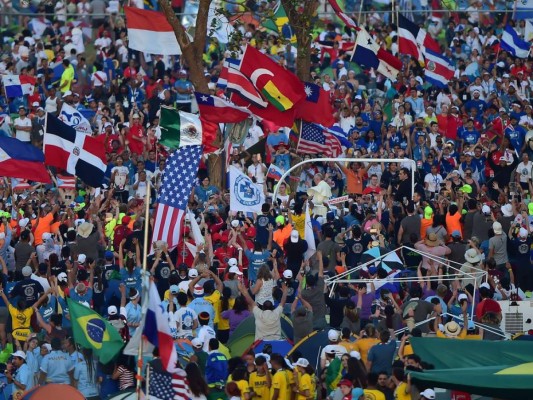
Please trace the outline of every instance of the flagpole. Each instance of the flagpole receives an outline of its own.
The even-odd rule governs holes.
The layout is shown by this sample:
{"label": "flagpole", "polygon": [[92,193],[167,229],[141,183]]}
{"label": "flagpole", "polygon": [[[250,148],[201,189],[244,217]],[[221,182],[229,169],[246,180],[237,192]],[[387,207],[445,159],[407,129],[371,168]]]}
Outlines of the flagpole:
{"label": "flagpole", "polygon": [[[146,277],[147,267],[148,244],[149,236],[149,229],[150,215],[151,183],[150,179],[147,179],[147,189],[145,199],[145,214],[144,231],[143,254],[142,266],[143,268],[143,277]],[[137,400],[141,399],[142,372],[143,362],[143,340],[140,340],[139,344],[138,353],[137,372],[136,381],[136,386]],[[148,295],[145,284],[143,286],[143,291],[142,296],[143,298]]]}

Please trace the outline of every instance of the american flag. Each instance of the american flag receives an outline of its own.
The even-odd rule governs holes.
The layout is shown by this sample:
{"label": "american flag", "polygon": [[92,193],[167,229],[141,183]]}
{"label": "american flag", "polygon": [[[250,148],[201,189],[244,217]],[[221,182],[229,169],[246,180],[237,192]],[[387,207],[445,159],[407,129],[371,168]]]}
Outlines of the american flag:
{"label": "american flag", "polygon": [[162,240],[167,243],[169,249],[175,248],[179,244],[181,227],[188,201],[192,188],[196,181],[196,177],[202,152],[202,146],[198,145],[192,145],[179,148],[169,158],[163,174],[163,180],[160,188],[157,208],[155,214],[155,219],[152,243],[158,240]]}
{"label": "american flag", "polygon": [[318,125],[310,123],[302,123],[302,130],[297,148],[297,152],[311,154],[321,153],[328,157],[336,157],[343,152],[340,141],[332,134],[326,131]]}
{"label": "american flag", "polygon": [[175,373],[171,374],[165,371],[158,371],[150,364],[148,365],[149,373],[149,383],[147,397],[153,400],[187,400],[190,398],[188,385],[185,372],[179,368]]}

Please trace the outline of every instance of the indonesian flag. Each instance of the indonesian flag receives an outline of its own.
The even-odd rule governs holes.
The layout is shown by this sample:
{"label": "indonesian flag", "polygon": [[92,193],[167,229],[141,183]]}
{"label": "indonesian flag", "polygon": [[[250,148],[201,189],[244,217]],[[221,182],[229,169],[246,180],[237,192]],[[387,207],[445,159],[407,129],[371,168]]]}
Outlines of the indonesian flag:
{"label": "indonesian flag", "polygon": [[129,48],[151,54],[174,55],[181,55],[181,50],[173,30],[166,18],[162,13],[131,7],[124,7],[127,20],[127,25],[129,44]]}

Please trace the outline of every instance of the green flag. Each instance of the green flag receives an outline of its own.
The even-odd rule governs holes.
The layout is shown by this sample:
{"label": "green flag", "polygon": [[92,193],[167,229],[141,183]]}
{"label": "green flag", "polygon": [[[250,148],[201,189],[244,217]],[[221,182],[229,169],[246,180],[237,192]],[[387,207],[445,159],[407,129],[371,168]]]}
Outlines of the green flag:
{"label": "green flag", "polygon": [[161,107],[160,122],[161,135],[160,142],[164,145],[171,148],[177,148],[192,145],[202,145],[202,125],[199,116],[189,113],[183,112],[173,108],[167,107]]}
{"label": "green flag", "polygon": [[121,350],[124,344],[123,339],[115,328],[106,320],[93,310],[79,303],[67,298],[67,302],[71,319],[74,338],[76,343],[85,348],[92,349],[103,364],[110,362]]}

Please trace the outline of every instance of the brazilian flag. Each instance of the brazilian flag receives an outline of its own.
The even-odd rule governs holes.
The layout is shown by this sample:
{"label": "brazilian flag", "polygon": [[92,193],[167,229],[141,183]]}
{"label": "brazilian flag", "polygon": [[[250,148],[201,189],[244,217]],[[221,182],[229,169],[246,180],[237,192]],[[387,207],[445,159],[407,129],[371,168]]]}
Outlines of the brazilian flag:
{"label": "brazilian flag", "polygon": [[84,348],[92,349],[99,359],[101,363],[105,364],[111,361],[121,350],[124,344],[122,338],[116,329],[106,320],[93,310],[83,305],[68,298],[67,300],[73,332],[75,342]]}
{"label": "brazilian flag", "polygon": [[328,393],[335,390],[342,377],[342,365],[341,360],[337,357],[335,357],[328,366],[326,370],[326,375],[325,379]]}

